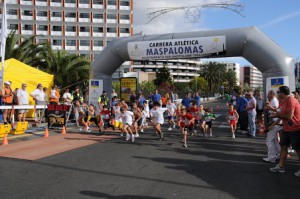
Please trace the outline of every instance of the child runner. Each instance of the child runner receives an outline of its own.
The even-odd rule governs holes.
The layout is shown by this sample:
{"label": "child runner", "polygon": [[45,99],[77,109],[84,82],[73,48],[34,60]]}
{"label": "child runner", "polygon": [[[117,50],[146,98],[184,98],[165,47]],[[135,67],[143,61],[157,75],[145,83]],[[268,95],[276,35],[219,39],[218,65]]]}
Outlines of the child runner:
{"label": "child runner", "polygon": [[117,128],[121,129],[121,134],[119,135],[123,136],[122,125],[123,127],[122,121],[123,120],[119,117],[121,113],[120,108],[120,104],[119,102],[114,106],[113,107],[113,115],[115,119],[114,123],[114,127]]}
{"label": "child runner", "polygon": [[133,102],[132,105],[132,112],[134,113],[134,117],[135,119],[133,123],[133,126],[135,130],[135,137],[139,137],[138,128],[141,126],[142,122],[142,113],[140,109],[138,108],[137,103],[138,102]]}
{"label": "child runner", "polygon": [[204,129],[205,131],[205,126],[206,126],[204,117],[205,113],[203,106],[204,105],[200,105],[199,108],[199,125],[200,131],[202,131],[203,136],[205,136]]}
{"label": "child runner", "polygon": [[81,107],[80,101],[76,100],[75,102],[75,106],[74,109],[75,115],[78,115],[78,124],[80,127],[80,131],[84,130],[83,129],[82,125],[83,126],[86,128],[86,132],[90,131],[89,130],[89,127],[87,122],[85,122],[85,119],[86,115],[85,111],[82,106]]}
{"label": "child runner", "polygon": [[193,132],[195,119],[191,114],[188,113],[184,105],[181,109],[181,114],[179,115],[180,127],[181,130],[183,134],[183,143],[184,141],[183,147],[187,148],[187,133],[189,132]]}
{"label": "child runner", "polygon": [[204,131],[205,137],[209,137],[208,136],[212,137],[212,122],[215,118],[215,115],[213,114],[211,109],[206,109],[205,112],[206,112],[204,116],[205,122],[205,127]]}
{"label": "child runner", "polygon": [[237,123],[239,116],[237,112],[234,108],[234,106],[235,105],[231,104],[229,106],[228,116],[227,114],[228,123],[229,122],[232,134],[232,138],[235,139],[235,132],[237,127]]}
{"label": "child runner", "polygon": [[135,137],[133,133],[132,132],[131,127],[133,122],[133,118],[134,116],[133,112],[129,111],[127,111],[127,109],[123,107],[121,108],[121,112],[118,119],[121,118],[122,120],[123,128],[123,132],[127,133],[126,134],[126,141],[130,140],[130,136],[132,140],[133,143],[135,141]]}
{"label": "child runner", "polygon": [[128,106],[126,102],[125,103],[125,99],[122,98],[120,102],[121,109],[122,108],[126,108],[124,109],[128,110]]}
{"label": "child runner", "polygon": [[141,113],[141,118],[138,123],[138,126],[141,133],[145,132],[143,131],[144,125],[143,121],[144,119],[144,109],[143,111],[144,107],[141,105],[138,106],[138,107]]}
{"label": "child runner", "polygon": [[176,110],[177,108],[174,103],[173,104],[171,99],[169,99],[168,98],[166,107],[168,110],[168,118],[169,126],[168,130],[171,131],[172,129],[172,125],[173,127],[174,129],[175,127],[175,125],[174,118],[176,114]]}
{"label": "child runner", "polygon": [[147,118],[150,118],[150,111],[149,106],[146,100],[145,102],[144,100],[143,105],[143,123],[146,127],[147,125],[148,127]]}
{"label": "child runner", "polygon": [[195,125],[194,130],[195,131],[191,132],[191,136],[193,136],[193,133],[197,133],[196,126],[198,123],[199,125],[200,118],[199,113],[199,109],[197,105],[197,102],[193,102],[192,105],[192,107],[190,107],[189,111],[191,115],[195,118]]}
{"label": "child runner", "polygon": [[167,112],[167,108],[162,108],[159,102],[155,102],[153,103],[153,107],[150,111],[150,115],[152,119],[152,123],[154,124],[154,127],[156,131],[156,134],[160,137],[159,140],[162,141],[164,136],[161,130],[161,124],[162,126],[164,122],[164,118],[163,114],[166,110]]}
{"label": "child runner", "polygon": [[[103,109],[100,113],[101,118],[104,129],[104,133],[106,134],[106,129],[108,128],[112,128],[114,131],[114,126],[110,123],[111,119],[111,111],[108,110],[108,106],[106,104],[105,106],[104,104]],[[101,131],[101,128],[100,129]]]}

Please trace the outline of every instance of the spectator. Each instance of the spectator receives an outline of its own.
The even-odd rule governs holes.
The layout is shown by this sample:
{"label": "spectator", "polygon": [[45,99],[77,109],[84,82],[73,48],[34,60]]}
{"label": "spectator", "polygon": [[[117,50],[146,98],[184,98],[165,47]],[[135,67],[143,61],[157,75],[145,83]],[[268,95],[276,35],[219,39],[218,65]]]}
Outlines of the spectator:
{"label": "spectator", "polygon": [[118,96],[114,89],[112,91],[111,98],[115,97],[119,97]]}
{"label": "spectator", "polygon": [[179,102],[176,101],[178,100],[178,96],[176,92],[171,91],[171,97],[172,101],[175,105]]}
{"label": "spectator", "polygon": [[255,121],[257,113],[256,110],[257,103],[255,98],[253,96],[251,92],[250,92],[246,94],[246,98],[248,99],[248,102],[245,110],[247,110],[248,116],[248,121],[249,127],[248,136],[251,137],[255,137],[256,135],[256,126]]}
{"label": "spectator", "polygon": [[149,104],[149,108],[152,109],[153,105],[153,93],[151,92],[149,92],[148,98]]}
{"label": "spectator", "polygon": [[65,91],[64,95],[63,93],[63,98],[64,104],[70,106],[72,102],[72,96],[70,92],[69,93],[69,88],[66,88]]}
{"label": "spectator", "polygon": [[[46,105],[46,96],[43,90],[43,87],[41,83],[40,82],[37,86],[37,87],[30,95],[35,101],[35,105]],[[43,119],[41,118],[44,113],[37,109],[36,112],[35,122],[36,122],[40,119]]]}
{"label": "spectator", "polygon": [[168,98],[167,98],[166,94],[162,96],[164,97],[161,98],[162,104],[161,102],[162,106],[162,107],[166,107]]}
{"label": "spectator", "polygon": [[109,104],[109,97],[108,99],[106,91],[103,91],[102,94],[98,99],[98,104],[99,108],[100,106],[101,101],[103,104],[108,106]]}
{"label": "spectator", "polygon": [[48,92],[48,88],[47,87],[43,87],[43,91],[45,95],[44,101],[47,103],[49,101]]}
{"label": "spectator", "polygon": [[[295,150],[300,160],[300,104],[295,98],[291,96],[289,87],[285,86],[280,86],[277,92],[278,98],[281,102],[280,105],[280,109],[275,113],[270,116],[276,118],[282,119],[283,128],[283,132],[281,133],[280,140],[281,147],[280,158],[279,164],[272,168],[270,168],[270,172],[277,172],[284,173],[285,171],[284,167],[288,153],[288,148],[291,143],[293,149]],[[294,175],[300,178],[300,169]]]}
{"label": "spectator", "polygon": [[241,91],[239,91],[236,95],[236,109],[238,113],[239,117],[238,124],[240,125],[240,129],[241,133],[245,134],[247,133],[248,123],[248,114],[246,110],[245,110],[248,103],[248,100],[243,96]]}
{"label": "spectator", "polygon": [[78,100],[80,103],[83,103],[83,96],[81,92],[80,93],[80,89],[79,86],[76,86],[75,90],[72,95],[72,101],[74,102]]}
{"label": "spectator", "polygon": [[50,95],[50,104],[59,104],[60,94],[58,90],[57,84],[56,86],[55,84],[52,88]]}
{"label": "spectator", "polygon": [[138,106],[143,106],[145,99],[142,93],[140,93],[138,99]]}
{"label": "spectator", "polygon": [[157,88],[155,91],[155,94],[152,95],[152,102],[155,103],[159,103],[161,100],[161,95],[159,94]]}
{"label": "spectator", "polygon": [[188,93],[186,93],[184,98],[182,100],[181,104],[187,108],[185,109],[189,109],[191,100]]}
{"label": "spectator", "polygon": [[[27,85],[24,83],[23,82],[21,89],[19,89],[17,93],[18,101],[18,105],[29,105],[29,96],[27,90],[26,91]],[[18,113],[18,118],[19,122],[23,121],[24,123],[26,119],[26,115],[28,111],[28,109],[20,109]]]}
{"label": "spectator", "polygon": [[298,92],[296,91],[291,92],[293,93],[295,99],[296,98],[300,104],[300,97]]}
{"label": "spectator", "polygon": [[263,97],[260,91],[259,93],[258,91],[256,99],[257,103],[256,109],[257,113],[257,120],[260,121],[262,120],[262,116],[264,107],[264,102]]}
{"label": "spectator", "polygon": [[133,93],[130,95],[130,106],[132,106],[132,104],[136,102],[137,98],[135,94],[135,92],[131,92]]}
{"label": "spectator", "polygon": [[200,107],[201,101],[201,99],[198,92],[196,92],[194,97],[193,98],[195,101],[198,107]]}
{"label": "spectator", "polygon": [[[4,88],[2,90],[2,99],[3,105],[8,105],[6,106],[12,105],[13,99],[13,93],[10,87],[11,84],[10,81],[6,81],[5,83],[4,81]],[[11,109],[4,109],[3,112],[3,118],[4,124],[10,123],[11,121],[10,122],[11,116]]]}

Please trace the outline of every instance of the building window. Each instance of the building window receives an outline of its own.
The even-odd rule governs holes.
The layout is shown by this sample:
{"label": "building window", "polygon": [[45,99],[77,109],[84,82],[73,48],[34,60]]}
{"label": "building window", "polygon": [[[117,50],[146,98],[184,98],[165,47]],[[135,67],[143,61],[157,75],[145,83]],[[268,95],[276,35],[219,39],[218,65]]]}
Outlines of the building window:
{"label": "building window", "polygon": [[52,43],[52,45],[62,45],[62,40],[56,39],[54,39]]}
{"label": "building window", "polygon": [[80,32],[90,32],[90,27],[80,27]]}
{"label": "building window", "polygon": [[127,1],[120,1],[120,6],[130,6],[130,3]]}
{"label": "building window", "polygon": [[33,25],[24,25],[23,30],[33,30]]}
{"label": "building window", "polygon": [[89,4],[91,2],[88,0],[80,0],[79,3],[82,4]]}
{"label": "building window", "polygon": [[9,9],[8,12],[9,15],[18,15],[18,14],[17,10],[11,9]]}
{"label": "building window", "polygon": [[116,15],[114,14],[107,14],[107,19],[117,19]]}
{"label": "building window", "polygon": [[48,43],[48,39],[38,39],[38,42],[41,43]]}
{"label": "building window", "polygon": [[130,20],[130,16],[128,15],[120,15],[120,19],[123,20]]}
{"label": "building window", "polygon": [[103,27],[93,27],[93,32],[102,33],[103,31]]}
{"label": "building window", "polygon": [[47,17],[47,11],[38,11],[37,14],[37,16],[43,17]]}
{"label": "building window", "polygon": [[129,28],[120,28],[120,33],[129,33],[129,31],[130,33]]}
{"label": "building window", "polygon": [[110,5],[116,5],[116,1],[114,0],[108,0],[107,4]]}
{"label": "building window", "polygon": [[76,46],[76,40],[67,40],[66,43],[67,46]]}
{"label": "building window", "polygon": [[62,17],[62,13],[60,12],[52,12],[52,17]]}
{"label": "building window", "polygon": [[15,30],[19,29],[18,28],[18,24],[10,24],[8,27],[8,29]]}
{"label": "building window", "polygon": [[61,0],[51,0],[51,2],[57,3],[61,3]]}
{"label": "building window", "polygon": [[93,0],[93,4],[103,4],[103,0]]}
{"label": "building window", "polygon": [[46,25],[38,25],[38,30],[41,31],[48,31],[48,26]]}
{"label": "building window", "polygon": [[90,14],[88,13],[80,13],[80,18],[89,18],[90,16]]}
{"label": "building window", "polygon": [[53,29],[51,30],[56,31],[62,31],[62,26],[53,26]]}
{"label": "building window", "polygon": [[33,16],[33,15],[32,11],[26,10],[25,9],[23,13],[25,17],[26,16]]}
{"label": "building window", "polygon": [[103,14],[93,14],[93,18],[96,19],[103,19]]}
{"label": "building window", "polygon": [[65,14],[65,17],[70,18],[76,18],[76,13],[71,13],[69,12]]}
{"label": "building window", "polygon": [[110,33],[116,33],[117,32],[116,28],[110,28],[112,27],[108,28],[107,27],[107,32]]}
{"label": "building window", "polygon": [[47,2],[47,0],[35,0],[38,2]]}
{"label": "building window", "polygon": [[76,0],[65,0],[65,3],[76,3]]}
{"label": "building window", "polygon": [[103,41],[101,40],[94,40],[93,43],[94,46],[103,46]]}
{"label": "building window", "polygon": [[88,40],[80,40],[80,46],[90,46],[90,41]]}
{"label": "building window", "polygon": [[69,32],[76,32],[76,26],[66,26],[66,31]]}

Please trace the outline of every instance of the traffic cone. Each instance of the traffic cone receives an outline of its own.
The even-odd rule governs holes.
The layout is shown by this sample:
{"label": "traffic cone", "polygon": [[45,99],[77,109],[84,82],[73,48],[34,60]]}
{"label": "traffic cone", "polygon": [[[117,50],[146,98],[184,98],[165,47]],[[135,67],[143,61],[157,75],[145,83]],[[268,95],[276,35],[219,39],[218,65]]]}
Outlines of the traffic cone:
{"label": "traffic cone", "polygon": [[61,134],[66,134],[66,130],[64,125],[62,128]]}
{"label": "traffic cone", "polygon": [[8,145],[7,134],[5,134],[2,142],[2,145]]}
{"label": "traffic cone", "polygon": [[48,128],[46,128],[45,131],[44,138],[48,138],[49,136]]}
{"label": "traffic cone", "polygon": [[266,130],[264,122],[264,116],[262,113],[262,120],[261,118],[260,123],[259,127],[260,125],[259,130],[259,134],[265,134],[265,130]]}

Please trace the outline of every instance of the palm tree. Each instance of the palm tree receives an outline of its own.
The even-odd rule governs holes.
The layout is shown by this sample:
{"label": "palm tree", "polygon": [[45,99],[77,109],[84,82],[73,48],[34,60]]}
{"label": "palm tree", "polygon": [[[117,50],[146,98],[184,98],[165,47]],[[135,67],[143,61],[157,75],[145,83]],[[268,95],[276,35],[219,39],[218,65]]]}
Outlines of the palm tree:
{"label": "palm tree", "polygon": [[209,90],[212,91],[213,87],[215,91],[219,89],[218,86],[221,86],[219,85],[223,84],[224,76],[226,69],[225,65],[220,63],[214,62],[209,62],[201,66],[201,70],[200,74],[206,81],[207,79]]}

